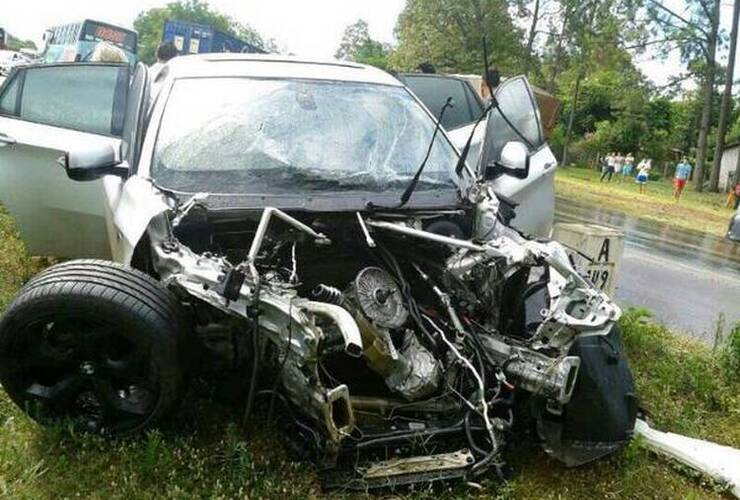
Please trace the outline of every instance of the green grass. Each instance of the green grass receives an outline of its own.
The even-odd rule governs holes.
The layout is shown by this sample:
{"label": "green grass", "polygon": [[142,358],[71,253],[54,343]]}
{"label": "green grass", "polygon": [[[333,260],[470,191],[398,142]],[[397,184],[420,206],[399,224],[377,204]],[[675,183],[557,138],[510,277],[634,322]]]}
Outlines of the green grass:
{"label": "green grass", "polygon": [[645,194],[638,193],[636,184],[633,179],[626,179],[619,182],[620,176],[615,175],[610,183],[599,181],[600,173],[593,169],[570,167],[558,169],[556,173],[556,194],[571,200],[584,202],[618,210],[636,217],[667,223],[673,226],[707,232],[724,237],[733,210],[725,207],[726,195],[715,193],[697,193],[691,184],[687,185],[679,202],[674,201],[672,180],[666,179],[648,182]]}
{"label": "green grass", "polygon": [[[0,390],[0,498],[27,499],[54,498],[136,499],[148,498],[323,498],[316,470],[307,462],[294,459],[285,451],[283,431],[257,419],[248,436],[239,428],[240,410],[213,400],[202,385],[192,389],[179,414],[163,428],[138,436],[113,440],[75,433],[67,427],[42,428],[23,415]],[[643,404],[657,427],[740,447],[740,386],[735,378],[740,361],[740,331],[736,331],[727,344],[734,348],[715,352],[691,341],[675,337],[663,327],[645,320],[642,311],[629,311],[622,320],[625,344]],[[422,488],[396,496],[403,498],[524,498],[528,499],[637,498],[724,498],[717,488],[632,443],[625,450],[589,466],[569,470],[545,455],[534,443],[524,443],[510,453],[515,478],[503,485],[488,476],[481,481],[481,490],[458,484],[450,487]],[[0,311],[27,277],[38,271],[46,262],[27,258],[9,217],[0,208]]]}

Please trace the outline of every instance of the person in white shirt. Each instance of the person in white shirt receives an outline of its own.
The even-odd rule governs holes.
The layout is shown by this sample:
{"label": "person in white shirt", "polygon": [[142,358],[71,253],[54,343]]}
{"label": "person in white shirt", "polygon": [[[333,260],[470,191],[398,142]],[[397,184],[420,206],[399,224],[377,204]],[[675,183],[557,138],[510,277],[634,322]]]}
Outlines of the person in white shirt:
{"label": "person in white shirt", "polygon": [[614,171],[614,167],[616,155],[612,152],[607,155],[604,159],[602,166],[600,180],[602,183],[607,176],[610,181]]}
{"label": "person in white shirt", "polygon": [[638,185],[638,189],[639,193],[643,194],[649,177],[649,173],[652,167],[651,163],[651,159],[647,158],[641,161],[637,168],[636,182]]}

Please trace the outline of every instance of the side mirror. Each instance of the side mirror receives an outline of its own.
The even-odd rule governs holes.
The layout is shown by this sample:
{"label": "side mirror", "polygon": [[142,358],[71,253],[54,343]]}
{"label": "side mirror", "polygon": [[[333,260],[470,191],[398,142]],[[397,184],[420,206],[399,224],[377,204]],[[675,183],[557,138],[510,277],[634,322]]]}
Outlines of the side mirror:
{"label": "side mirror", "polygon": [[117,159],[115,148],[109,144],[105,144],[71,150],[61,157],[58,161],[65,170],[68,177],[73,180],[78,181],[88,181],[95,180],[107,175],[113,175],[124,177],[128,175],[128,164]]}
{"label": "side mirror", "polygon": [[529,173],[529,165],[530,159],[528,149],[523,143],[516,141],[509,141],[503,148],[500,156],[500,160],[486,166],[483,177],[487,180],[492,180],[504,174],[512,176],[519,179],[524,179],[528,177]]}

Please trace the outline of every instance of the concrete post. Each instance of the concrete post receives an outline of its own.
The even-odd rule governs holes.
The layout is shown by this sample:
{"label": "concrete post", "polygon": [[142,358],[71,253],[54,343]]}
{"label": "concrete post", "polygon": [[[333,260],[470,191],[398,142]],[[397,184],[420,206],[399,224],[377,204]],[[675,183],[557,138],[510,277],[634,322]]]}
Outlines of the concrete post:
{"label": "concrete post", "polygon": [[614,297],[617,274],[621,265],[624,249],[624,233],[619,230],[594,224],[572,223],[556,223],[553,232],[553,239],[565,245],[571,258],[577,269],[588,274],[592,282],[611,297]]}

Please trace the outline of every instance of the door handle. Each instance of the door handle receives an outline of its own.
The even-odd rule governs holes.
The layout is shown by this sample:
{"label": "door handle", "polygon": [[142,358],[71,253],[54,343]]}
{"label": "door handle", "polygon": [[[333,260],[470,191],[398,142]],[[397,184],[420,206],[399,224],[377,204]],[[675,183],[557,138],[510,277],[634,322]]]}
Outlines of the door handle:
{"label": "door handle", "polygon": [[0,134],[0,147],[16,144],[17,141],[13,138],[5,134],[1,133]]}

